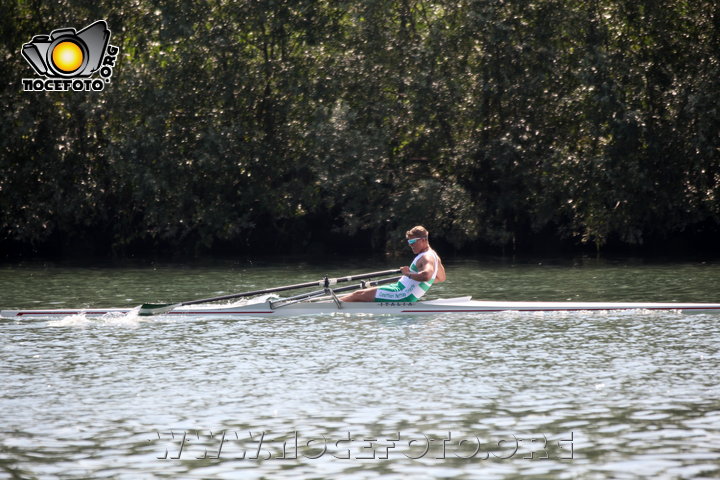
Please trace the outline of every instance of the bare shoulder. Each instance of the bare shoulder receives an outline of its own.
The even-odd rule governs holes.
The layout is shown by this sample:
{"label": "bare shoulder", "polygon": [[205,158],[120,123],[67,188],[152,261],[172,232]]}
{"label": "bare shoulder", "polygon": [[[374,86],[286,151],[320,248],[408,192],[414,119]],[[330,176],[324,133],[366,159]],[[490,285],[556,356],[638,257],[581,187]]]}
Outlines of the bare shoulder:
{"label": "bare shoulder", "polygon": [[434,268],[443,264],[438,254],[434,251],[432,251],[432,254],[423,256],[419,263],[418,267],[430,266]]}
{"label": "bare shoulder", "polygon": [[437,278],[436,276],[437,281],[441,283],[445,281],[447,279],[444,266],[440,257],[437,253],[435,253],[437,273]]}
{"label": "bare shoulder", "polygon": [[418,271],[422,271],[428,264],[426,256],[424,256],[417,260],[416,265],[415,265]]}

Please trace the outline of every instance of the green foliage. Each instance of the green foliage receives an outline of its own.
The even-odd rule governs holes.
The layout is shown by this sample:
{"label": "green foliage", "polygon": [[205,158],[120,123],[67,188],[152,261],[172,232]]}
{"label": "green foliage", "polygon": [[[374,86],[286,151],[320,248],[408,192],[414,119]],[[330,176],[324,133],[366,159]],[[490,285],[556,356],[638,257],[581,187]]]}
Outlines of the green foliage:
{"label": "green foliage", "polygon": [[[538,238],[592,245],[652,243],[689,230],[717,229],[720,222],[720,107],[720,6],[712,1],[564,0],[529,1],[313,0],[238,1],[138,0],[125,4],[71,0],[52,2],[5,0],[0,25],[0,99],[5,106],[0,124],[0,245],[80,245],[121,254],[149,248],[207,252],[219,247],[281,249],[291,240],[298,250],[333,235],[369,238],[376,249],[393,250],[407,228],[420,222],[452,246],[487,245],[524,248]],[[111,82],[102,93],[22,92],[21,78],[35,75],[20,55],[20,47],[33,36],[66,26],[80,27],[106,18],[121,53]]]}

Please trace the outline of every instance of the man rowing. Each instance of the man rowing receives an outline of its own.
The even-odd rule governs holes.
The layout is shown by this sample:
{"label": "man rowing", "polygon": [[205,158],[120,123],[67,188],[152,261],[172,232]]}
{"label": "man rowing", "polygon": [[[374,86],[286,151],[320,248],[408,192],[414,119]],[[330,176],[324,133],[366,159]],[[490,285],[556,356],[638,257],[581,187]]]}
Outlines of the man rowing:
{"label": "man rowing", "polygon": [[408,244],[416,256],[410,266],[401,267],[402,276],[398,282],[384,286],[358,290],[340,299],[349,302],[414,302],[424,295],[434,282],[444,282],[446,278],[444,267],[440,258],[436,252],[430,248],[429,239],[429,233],[423,226],[417,226],[406,232]]}

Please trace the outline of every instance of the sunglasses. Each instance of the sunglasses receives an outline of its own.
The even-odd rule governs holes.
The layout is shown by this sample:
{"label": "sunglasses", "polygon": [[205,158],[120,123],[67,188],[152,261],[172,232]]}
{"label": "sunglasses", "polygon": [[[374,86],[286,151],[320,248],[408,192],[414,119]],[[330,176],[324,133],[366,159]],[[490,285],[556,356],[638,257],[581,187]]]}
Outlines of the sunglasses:
{"label": "sunglasses", "polygon": [[422,239],[424,239],[427,237],[418,237],[420,238],[407,239],[408,245],[412,245],[418,241]]}

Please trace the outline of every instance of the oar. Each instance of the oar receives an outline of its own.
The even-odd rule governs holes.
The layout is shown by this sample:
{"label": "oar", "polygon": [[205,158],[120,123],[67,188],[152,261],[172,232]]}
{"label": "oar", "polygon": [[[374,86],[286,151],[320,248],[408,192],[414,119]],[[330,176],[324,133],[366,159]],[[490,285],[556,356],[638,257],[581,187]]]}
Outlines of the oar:
{"label": "oar", "polygon": [[291,285],[275,287],[271,288],[221,296],[168,304],[144,304],[139,307],[138,315],[143,316],[148,316],[166,313],[176,308],[181,306],[205,303],[278,292],[311,287],[320,286],[325,288],[340,283],[376,277],[392,275],[400,272],[400,269],[381,271],[336,278],[330,278],[326,277],[322,280]]}
{"label": "oar", "polygon": [[[280,299],[274,302],[270,302],[271,308],[278,308],[326,295],[328,294],[328,289],[322,289],[305,293],[290,297]],[[359,284],[336,288],[331,290],[334,293],[340,293],[365,288],[378,286],[396,282],[403,277],[395,277],[391,278],[368,282],[363,282]]]}

